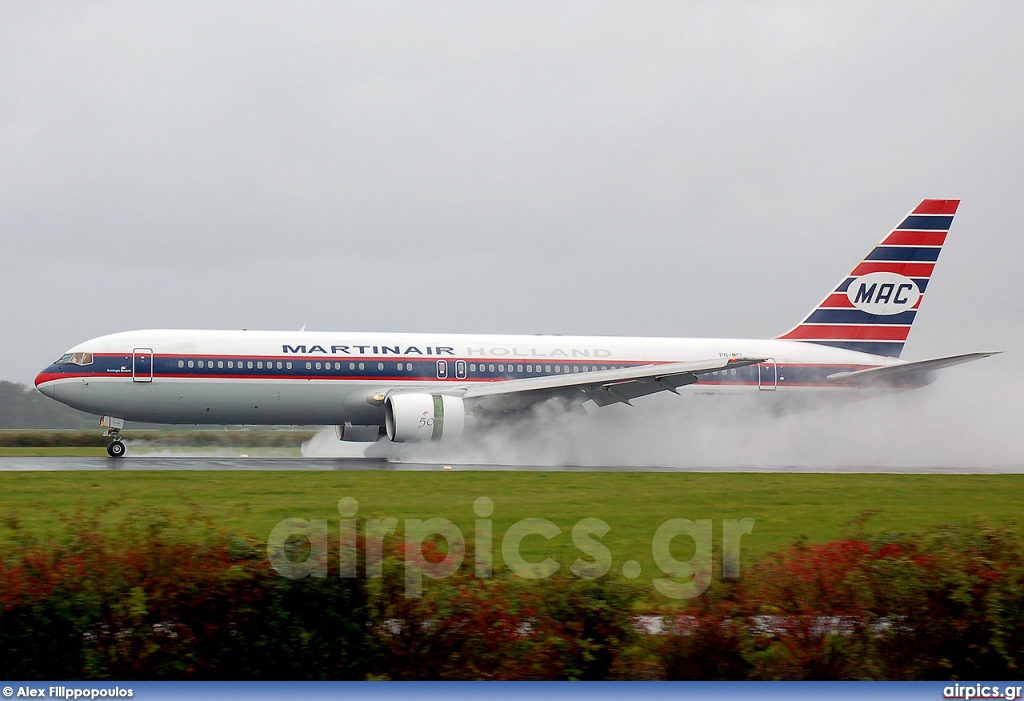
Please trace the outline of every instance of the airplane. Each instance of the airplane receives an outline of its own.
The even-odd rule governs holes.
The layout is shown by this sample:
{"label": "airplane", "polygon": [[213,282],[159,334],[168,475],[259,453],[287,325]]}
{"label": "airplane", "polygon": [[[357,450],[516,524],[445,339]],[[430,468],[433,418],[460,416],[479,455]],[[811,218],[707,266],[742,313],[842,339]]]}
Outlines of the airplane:
{"label": "airplane", "polygon": [[38,374],[34,384],[41,393],[74,408],[101,416],[111,458],[123,457],[126,451],[121,432],[126,421],[172,424],[249,425],[335,425],[340,441],[373,442],[385,438],[396,443],[458,440],[466,431],[468,414],[482,426],[548,402],[571,409],[625,403],[663,391],[703,396],[752,396],[759,400],[793,398],[805,401],[821,396],[866,397],[878,392],[919,388],[933,381],[937,370],[994,354],[977,352],[909,362],[899,359],[960,201],[952,199],[926,199],[908,213],[800,323],[773,339],[697,339],[516,335],[414,334],[185,330],[140,330],[106,335],[78,344]]}

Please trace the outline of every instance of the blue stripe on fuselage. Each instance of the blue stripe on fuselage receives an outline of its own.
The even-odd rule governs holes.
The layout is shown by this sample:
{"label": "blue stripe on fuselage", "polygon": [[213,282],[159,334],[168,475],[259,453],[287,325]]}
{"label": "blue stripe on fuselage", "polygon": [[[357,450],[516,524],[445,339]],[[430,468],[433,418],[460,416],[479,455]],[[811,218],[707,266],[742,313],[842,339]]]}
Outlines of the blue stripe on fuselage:
{"label": "blue stripe on fuselage", "polygon": [[905,344],[903,341],[888,342],[882,341],[810,341],[810,343],[866,353],[882,356],[897,358],[899,357]]}

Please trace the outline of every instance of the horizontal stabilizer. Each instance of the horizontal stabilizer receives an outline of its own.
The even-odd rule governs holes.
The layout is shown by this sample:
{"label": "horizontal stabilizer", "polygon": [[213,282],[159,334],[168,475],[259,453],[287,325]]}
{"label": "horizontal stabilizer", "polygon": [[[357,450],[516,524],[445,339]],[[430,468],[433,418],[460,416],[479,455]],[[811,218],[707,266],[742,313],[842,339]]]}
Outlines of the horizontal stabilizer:
{"label": "horizontal stabilizer", "polygon": [[1000,353],[1001,351],[995,352],[977,352],[874,368],[858,371],[833,374],[828,376],[829,380],[840,384],[873,387],[915,386],[928,383],[932,379],[931,374],[936,370],[976,360]]}

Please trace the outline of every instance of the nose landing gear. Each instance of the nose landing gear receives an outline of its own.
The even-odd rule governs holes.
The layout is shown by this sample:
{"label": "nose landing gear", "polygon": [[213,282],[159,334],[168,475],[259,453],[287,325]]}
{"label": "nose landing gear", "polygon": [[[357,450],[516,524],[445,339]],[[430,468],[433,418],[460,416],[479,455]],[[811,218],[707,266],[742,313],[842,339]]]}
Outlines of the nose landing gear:
{"label": "nose landing gear", "polygon": [[113,458],[118,458],[123,457],[126,451],[125,445],[120,438],[120,434],[117,431],[107,432],[107,436],[112,439],[106,449],[109,456]]}
{"label": "nose landing gear", "polygon": [[107,431],[103,434],[110,439],[107,449],[107,454],[112,458],[118,458],[123,457],[126,451],[126,447],[121,438],[120,429],[123,428],[124,420],[105,416],[101,420],[101,426],[107,427]]}

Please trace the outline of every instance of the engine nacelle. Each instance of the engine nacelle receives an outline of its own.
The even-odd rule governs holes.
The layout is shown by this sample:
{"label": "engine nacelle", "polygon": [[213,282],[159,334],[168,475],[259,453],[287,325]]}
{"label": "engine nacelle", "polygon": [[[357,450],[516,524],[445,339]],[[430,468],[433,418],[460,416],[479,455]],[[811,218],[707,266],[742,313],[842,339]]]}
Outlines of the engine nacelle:
{"label": "engine nacelle", "polygon": [[374,442],[380,437],[381,427],[376,425],[363,426],[365,425],[342,424],[335,427],[337,436],[340,441],[351,442]]}
{"label": "engine nacelle", "polygon": [[462,436],[465,423],[465,412],[463,400],[459,397],[424,394],[396,394],[387,397],[385,404],[385,422],[387,437],[394,442],[421,442],[457,439]]}

